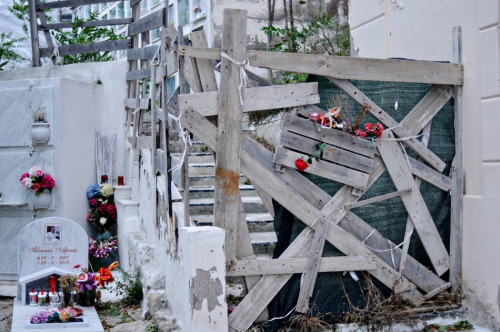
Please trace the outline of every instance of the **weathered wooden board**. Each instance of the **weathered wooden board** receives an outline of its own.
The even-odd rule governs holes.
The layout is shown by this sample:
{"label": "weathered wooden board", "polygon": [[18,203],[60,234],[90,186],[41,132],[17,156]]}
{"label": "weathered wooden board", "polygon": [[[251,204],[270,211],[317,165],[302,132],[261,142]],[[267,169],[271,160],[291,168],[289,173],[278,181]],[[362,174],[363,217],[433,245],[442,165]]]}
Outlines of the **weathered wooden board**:
{"label": "weathered wooden board", "polygon": [[451,179],[448,177],[436,171],[422,162],[418,160],[408,156],[408,161],[411,167],[411,170],[413,174],[435,186],[445,191],[449,191],[451,187]]}
{"label": "weathered wooden board", "polygon": [[127,81],[150,78],[151,76],[151,68],[142,68],[144,69],[140,69],[132,71],[126,73],[126,81]]}
{"label": "weathered wooden board", "polygon": [[47,30],[67,28],[73,28],[73,26],[82,27],[95,27],[106,26],[123,25],[132,23],[132,18],[121,18],[119,19],[114,19],[94,21],[70,22],[51,23],[39,24],[38,27],[41,30]]}
{"label": "weathered wooden board", "polygon": [[[243,112],[247,112],[267,110],[305,105],[318,103],[320,101],[317,89],[317,82],[311,83],[303,83],[287,85],[278,85],[269,87],[251,88],[247,88],[243,89]],[[181,95],[179,98],[181,112],[188,107],[192,107],[205,116],[218,115],[219,92],[213,91],[209,92]]]}
{"label": "weathered wooden board", "polygon": [[[60,56],[78,54],[100,52],[122,50],[131,49],[131,43],[130,39],[122,39],[120,40],[113,40],[84,44],[80,44],[59,46],[58,48]],[[45,48],[40,48],[40,56],[44,57],[48,57],[52,56],[53,49]]]}
{"label": "weathered wooden board", "polygon": [[90,4],[94,4],[110,2],[114,2],[123,1],[121,0],[68,0],[62,1],[53,1],[42,3],[38,3],[37,6],[37,10],[41,10],[59,8],[78,6],[86,5]]}
{"label": "weathered wooden board", "polygon": [[[321,159],[319,161],[314,159],[313,162],[304,172],[313,174],[339,182],[352,186],[356,188],[365,189],[367,185],[369,177],[369,174],[328,162]],[[277,147],[273,161],[277,164],[293,168],[296,168],[295,161],[305,156],[303,153],[292,151],[280,146]]]}
{"label": "weathered wooden board", "polygon": [[[199,58],[200,59],[196,59],[196,67],[197,67],[201,83],[201,91],[205,92],[210,91],[217,91],[218,88],[214,72],[214,65],[211,60]],[[208,46],[207,39],[206,41],[205,31],[201,30],[202,31],[196,31],[191,33],[190,36],[191,41],[194,46],[204,47]]]}
{"label": "weathered wooden board", "polygon": [[314,223],[316,227],[311,243],[311,246],[305,271],[302,275],[302,281],[300,287],[299,295],[296,307],[296,311],[306,314],[309,310],[309,302],[312,296],[313,291],[317,276],[325,242],[326,233],[328,228],[328,220],[323,218],[318,218]]}
{"label": "weathered wooden board", "polygon": [[137,99],[130,98],[126,98],[125,100],[124,98],[124,107],[132,109],[137,109],[135,108],[144,109],[142,110],[150,109],[150,98],[141,98],[138,100],[139,102],[138,104]]}
{"label": "weathered wooden board", "polygon": [[[240,92],[238,88],[239,72],[237,65],[224,58],[221,63],[221,79],[219,105],[218,132],[217,138],[214,203],[214,226],[224,229],[226,233],[225,243],[226,263],[229,267],[236,259],[237,232],[240,165],[240,157],[242,133],[241,129],[242,113],[242,106],[240,102]],[[247,11],[238,9],[224,9],[223,22],[222,48],[225,53],[236,62],[242,62],[246,52],[246,45]]]}
{"label": "weathered wooden board", "polygon": [[[398,142],[389,140],[383,140],[378,142],[377,146],[388,172],[396,188],[400,190],[411,188],[412,192],[401,197],[407,211],[412,220],[414,226],[437,274],[441,275],[449,269],[449,256],[425,203],[413,179],[411,172]],[[385,130],[381,138],[393,138],[394,136],[390,130]]]}
{"label": "weathered wooden board", "polygon": [[[342,149],[332,145],[327,145],[323,150],[322,160],[330,161],[366,173],[370,173],[373,163],[373,159],[365,156],[356,154],[347,150]],[[283,127],[280,141],[280,145],[284,147],[298,152],[302,152],[308,155],[314,156],[317,148],[318,141],[294,133],[287,130]]]}
{"label": "weathered wooden board", "polygon": [[[255,275],[278,274],[287,274],[302,273],[306,271],[308,258],[279,258],[277,259],[267,259],[239,260],[234,263],[227,272],[226,276],[242,276]],[[376,263],[375,258],[371,255],[361,255],[358,256],[321,257],[318,272],[332,272],[355,271],[369,271],[376,268]]]}
{"label": "weathered wooden board", "polygon": [[404,143],[414,150],[421,158],[427,162],[434,168],[441,172],[443,171],[447,164],[443,161],[430,150],[414,137],[414,135],[410,135],[408,131],[403,129],[398,122],[397,122],[366,96],[366,95],[350,82],[346,80],[341,80],[330,77],[327,78],[336,85],[360,105],[366,104],[371,107],[367,110],[372,116],[383,124],[388,128],[392,128],[393,132],[399,137],[405,139]]}
{"label": "weathered wooden board", "polygon": [[344,205],[346,209],[351,209],[362,206],[378,202],[403,195],[408,193],[411,192],[411,188],[406,190],[399,190],[395,192],[390,193],[375,197],[361,201],[354,203]]}
{"label": "weathered wooden board", "polygon": [[39,41],[37,19],[37,11],[36,4],[35,0],[28,0],[30,24],[31,47],[32,49],[32,63],[33,67],[40,67],[40,60],[41,54],[39,46]]}
{"label": "weathered wooden board", "polygon": [[147,46],[147,47],[131,49],[132,50],[127,51],[127,60],[138,60],[149,59],[153,59],[154,56],[158,54],[160,48],[159,45],[154,45],[150,46]]}
{"label": "weathered wooden board", "polygon": [[139,20],[132,23],[128,26],[128,37],[139,34],[146,31],[149,31],[164,25],[166,14],[166,9],[164,8],[147,15],[149,16],[144,17]]}
{"label": "weathered wooden board", "polygon": [[320,128],[319,124],[307,119],[300,118],[290,114],[285,117],[283,124],[283,128],[290,132],[292,132],[304,136],[336,146],[345,150],[350,151],[371,158],[373,158],[375,151],[374,147],[371,141],[354,136],[338,130],[327,128],[321,128],[321,131],[317,130]]}
{"label": "weathered wooden board", "polygon": [[[306,73],[332,77],[340,79],[370,80],[379,81],[406,82],[463,85],[463,65],[437,62],[405,60],[379,59],[349,57],[291,53],[283,53],[259,51],[248,51],[247,56],[251,66],[294,72]],[[189,56],[220,60],[220,52],[216,49],[186,47],[179,51]]]}

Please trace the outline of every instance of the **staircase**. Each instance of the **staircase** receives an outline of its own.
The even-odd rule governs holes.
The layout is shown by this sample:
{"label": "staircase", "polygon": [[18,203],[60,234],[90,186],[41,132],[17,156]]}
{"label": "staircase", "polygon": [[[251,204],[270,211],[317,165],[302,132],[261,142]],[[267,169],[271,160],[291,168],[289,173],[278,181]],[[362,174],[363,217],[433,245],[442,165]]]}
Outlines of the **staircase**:
{"label": "staircase", "polygon": [[[190,217],[193,224],[200,226],[212,226],[214,219],[213,211],[214,205],[215,175],[215,163],[212,152],[200,141],[196,139],[191,140],[192,145],[188,147],[189,177]],[[265,257],[269,258],[272,254],[277,240],[273,224],[273,219],[259,197],[251,184],[245,176],[240,173],[239,188],[245,211],[251,239],[255,255],[259,257]],[[170,151],[173,156],[182,159],[182,143],[178,139],[177,134],[172,133],[170,137]],[[182,192],[182,188],[177,189]]]}

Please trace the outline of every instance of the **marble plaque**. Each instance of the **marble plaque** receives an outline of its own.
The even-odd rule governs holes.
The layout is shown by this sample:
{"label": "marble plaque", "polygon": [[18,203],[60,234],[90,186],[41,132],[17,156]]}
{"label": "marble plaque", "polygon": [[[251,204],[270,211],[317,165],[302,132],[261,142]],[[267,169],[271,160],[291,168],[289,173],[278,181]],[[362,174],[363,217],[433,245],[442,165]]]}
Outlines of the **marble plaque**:
{"label": "marble plaque", "polygon": [[30,223],[23,228],[19,234],[18,241],[18,278],[20,279],[26,276],[48,268],[58,268],[77,273],[81,270],[72,269],[75,264],[79,264],[85,269],[88,265],[88,236],[84,229],[78,224],[68,219],[56,217],[49,217],[36,220]]}

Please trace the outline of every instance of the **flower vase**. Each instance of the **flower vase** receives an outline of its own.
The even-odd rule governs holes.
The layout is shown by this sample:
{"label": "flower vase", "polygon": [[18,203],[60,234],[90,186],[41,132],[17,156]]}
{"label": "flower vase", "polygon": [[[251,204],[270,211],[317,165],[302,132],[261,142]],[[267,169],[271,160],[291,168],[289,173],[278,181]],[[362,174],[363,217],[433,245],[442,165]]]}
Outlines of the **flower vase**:
{"label": "flower vase", "polygon": [[43,190],[39,195],[34,194],[32,201],[33,208],[36,209],[46,209],[50,206],[52,198],[51,192],[47,190]]}
{"label": "flower vase", "polygon": [[78,295],[79,304],[82,306],[94,306],[96,298],[96,288],[91,289],[93,290],[89,290],[85,289],[83,292],[79,292]]}
{"label": "flower vase", "polygon": [[33,122],[31,128],[31,139],[33,144],[47,144],[50,138],[50,132],[49,123],[45,122]]}
{"label": "flower vase", "polygon": [[72,307],[74,306],[74,293],[71,291],[67,291],[63,290],[62,293],[62,295],[60,297],[61,307],[63,307],[64,308],[69,306]]}

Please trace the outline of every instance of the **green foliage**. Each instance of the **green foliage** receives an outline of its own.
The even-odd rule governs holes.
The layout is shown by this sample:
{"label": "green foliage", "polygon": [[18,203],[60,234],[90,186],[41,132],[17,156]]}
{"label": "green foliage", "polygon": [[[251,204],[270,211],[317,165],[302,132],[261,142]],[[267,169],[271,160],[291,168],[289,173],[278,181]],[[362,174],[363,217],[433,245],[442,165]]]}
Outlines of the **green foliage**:
{"label": "green foliage", "polygon": [[472,330],[474,329],[473,325],[468,322],[467,320],[463,320],[450,325],[445,325],[433,324],[425,326],[421,331],[423,332],[440,331],[457,331]]}
{"label": "green foliage", "polygon": [[116,281],[116,290],[117,294],[124,295],[123,302],[128,305],[135,305],[140,304],[143,298],[142,283],[140,279],[141,275],[139,269],[134,276],[122,270],[123,281]]}
{"label": "green foliage", "polygon": [[267,27],[263,27],[262,30],[272,37],[278,40],[269,50],[272,51],[315,54],[321,54],[338,55],[342,56],[350,54],[350,30],[348,24],[342,24],[332,19],[327,12],[312,14],[309,22],[302,22],[297,28],[291,29],[284,29],[273,26]]}
{"label": "green foliage", "polygon": [[[73,24],[71,31],[64,31],[60,29],[54,30],[53,34],[59,46],[60,45],[68,45],[83,44],[100,41],[115,40],[122,39],[122,37],[116,34],[113,29],[109,29],[104,27],[82,27],[83,20],[76,18]],[[102,62],[115,60],[111,52],[107,51],[105,52],[100,52],[71,55],[64,55],[62,58],[62,64],[67,64],[87,62]],[[98,18],[98,12],[93,12],[87,21],[96,21]]]}
{"label": "green foliage", "polygon": [[158,332],[158,327],[155,325],[149,325],[147,326],[145,331],[148,332]]}
{"label": "green foliage", "polygon": [[8,61],[20,62],[26,60],[25,58],[15,52],[14,49],[19,46],[16,44],[26,39],[25,37],[21,38],[11,38],[12,33],[6,33],[2,32],[0,35],[0,71],[4,69],[2,68],[10,62]]}

